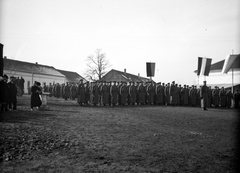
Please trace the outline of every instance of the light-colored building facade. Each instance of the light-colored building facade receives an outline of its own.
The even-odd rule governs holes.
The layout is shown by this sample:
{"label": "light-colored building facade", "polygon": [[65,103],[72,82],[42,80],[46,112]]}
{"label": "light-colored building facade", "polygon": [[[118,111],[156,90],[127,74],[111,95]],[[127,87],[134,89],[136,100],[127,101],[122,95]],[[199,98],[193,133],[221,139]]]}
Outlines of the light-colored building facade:
{"label": "light-colored building facade", "polygon": [[24,80],[24,93],[29,93],[29,88],[35,83],[33,82],[37,81],[41,83],[41,85],[47,84],[46,85],[54,84],[58,83],[61,84],[66,82],[66,76],[61,73],[53,67],[51,66],[41,65],[37,63],[32,63],[8,59],[6,57],[3,59],[4,65],[3,72],[9,76],[13,76],[20,79],[22,77]]}
{"label": "light-colored building facade", "polygon": [[[224,64],[225,60],[220,61],[211,65],[209,76],[197,76],[196,78],[196,82],[198,85],[202,85],[205,80],[207,81],[207,85],[212,87],[219,86],[217,87],[232,88],[233,85],[235,89],[236,88],[239,88],[240,82],[240,56],[239,54],[231,68],[228,72],[229,73],[222,73],[222,71]],[[197,72],[196,70],[195,73]]]}

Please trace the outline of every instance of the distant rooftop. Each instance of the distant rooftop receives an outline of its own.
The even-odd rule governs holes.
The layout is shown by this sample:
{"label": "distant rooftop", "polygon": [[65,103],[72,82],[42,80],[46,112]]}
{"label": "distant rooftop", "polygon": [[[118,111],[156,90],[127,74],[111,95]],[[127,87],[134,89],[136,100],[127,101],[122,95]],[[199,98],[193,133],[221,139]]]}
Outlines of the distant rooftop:
{"label": "distant rooftop", "polygon": [[118,81],[131,82],[129,81],[138,82],[146,82],[150,80],[151,79],[146,78],[136,75],[135,75],[125,72],[120,71],[113,69],[110,71],[102,77],[101,81]]}
{"label": "distant rooftop", "polygon": [[82,76],[75,72],[68,71],[57,69],[59,72],[66,76],[66,77],[68,81],[68,82],[73,83],[77,83],[82,79],[83,79],[85,83],[86,81],[87,80],[82,77]]}
{"label": "distant rooftop", "polygon": [[55,67],[43,65],[36,63],[32,63],[26,62],[15,60],[5,58],[3,59],[4,65],[4,70],[15,71],[25,72],[28,73],[41,74],[54,76],[65,77],[65,76],[54,68]]}

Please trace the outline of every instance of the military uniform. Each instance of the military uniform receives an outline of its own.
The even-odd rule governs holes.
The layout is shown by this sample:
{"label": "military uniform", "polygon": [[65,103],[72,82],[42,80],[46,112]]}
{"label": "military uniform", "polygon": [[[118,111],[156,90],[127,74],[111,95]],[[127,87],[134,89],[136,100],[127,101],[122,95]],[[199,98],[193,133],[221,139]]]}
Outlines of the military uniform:
{"label": "military uniform", "polygon": [[201,88],[200,92],[201,102],[201,106],[203,110],[208,110],[206,109],[208,100],[207,101],[208,97],[208,86],[207,88],[205,81],[204,84]]}
{"label": "military uniform", "polygon": [[126,84],[122,85],[120,89],[121,99],[121,104],[124,105],[128,102],[127,101],[128,93],[129,93],[126,85],[124,85]]}
{"label": "military uniform", "polygon": [[219,92],[220,103],[221,107],[226,107],[226,92],[223,87],[222,88]]}
{"label": "military uniform", "polygon": [[169,82],[165,88],[164,92],[165,96],[166,105],[169,105],[170,103],[170,97],[169,92],[170,88],[170,84]]}
{"label": "military uniform", "polygon": [[161,87],[161,83],[157,85],[156,88],[156,104],[161,105],[163,105],[164,101],[163,103],[164,99],[163,101],[164,92],[164,89],[162,85]]}
{"label": "military uniform", "polygon": [[70,96],[70,87],[68,83],[66,84],[68,85],[63,86],[63,96],[66,101]]}
{"label": "military uniform", "polygon": [[99,97],[100,91],[99,87],[97,83],[95,83],[92,88],[93,100],[93,105],[95,105],[95,106],[99,104]]}
{"label": "military uniform", "polygon": [[85,102],[85,87],[83,83],[81,82],[78,86],[77,93],[78,97],[78,101],[79,105],[81,105],[82,106]]}
{"label": "military uniform", "polygon": [[138,88],[137,89],[139,97],[139,104],[145,104],[145,89],[142,83],[138,86]]}
{"label": "military uniform", "polygon": [[155,89],[152,83],[149,85],[148,85],[146,90],[148,98],[148,104],[151,105],[154,103]]}
{"label": "military uniform", "polygon": [[134,82],[129,88],[129,94],[130,98],[129,96],[130,100],[130,104],[132,105],[135,105],[136,101],[137,93],[137,88],[134,84]]}
{"label": "military uniform", "polygon": [[176,98],[177,100],[176,95],[176,89],[175,82],[172,82],[172,83],[169,89],[170,103],[172,105],[176,105]]}
{"label": "military uniform", "polygon": [[233,95],[231,91],[232,90],[228,90],[226,93],[226,105],[227,107],[231,107],[232,105],[232,101]]}
{"label": "military uniform", "polygon": [[219,106],[219,91],[217,87],[214,87],[216,88],[212,91],[213,101],[214,106],[217,107]]}
{"label": "military uniform", "polygon": [[106,84],[106,83],[105,81],[101,88],[102,100],[102,104],[105,106],[109,103],[109,99],[108,101],[109,97],[109,88]]}
{"label": "military uniform", "polygon": [[114,83],[110,88],[111,102],[113,106],[117,105],[118,101],[118,87],[116,86],[116,82],[114,82]]}

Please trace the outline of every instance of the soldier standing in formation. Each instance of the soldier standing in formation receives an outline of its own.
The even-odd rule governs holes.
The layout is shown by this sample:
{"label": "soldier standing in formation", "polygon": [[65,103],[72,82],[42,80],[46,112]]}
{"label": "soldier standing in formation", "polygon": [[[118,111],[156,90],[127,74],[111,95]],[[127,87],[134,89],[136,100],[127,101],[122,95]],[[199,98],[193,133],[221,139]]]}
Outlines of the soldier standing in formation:
{"label": "soldier standing in formation", "polygon": [[237,89],[234,94],[233,99],[234,97],[234,106],[235,108],[239,108],[240,94],[238,89]]}
{"label": "soldier standing in formation", "polygon": [[86,82],[85,89],[85,105],[89,105],[90,99],[90,87],[89,82]]}
{"label": "soldier standing in formation", "polygon": [[207,110],[206,106],[207,108],[208,96],[208,87],[206,85],[206,81],[204,81],[204,85],[201,87],[200,94],[201,102],[201,106],[203,110]]}
{"label": "soldier standing in formation", "polygon": [[137,92],[137,87],[133,81],[132,84],[129,88],[130,103],[131,105],[135,105],[136,104]]}
{"label": "soldier standing in formation", "polygon": [[213,103],[216,108],[217,107],[219,106],[219,91],[217,86],[214,87],[216,88],[212,91]]}
{"label": "soldier standing in formation", "polygon": [[226,93],[226,107],[230,108],[232,103],[233,94],[232,94],[231,90],[228,90]]}
{"label": "soldier standing in formation", "polygon": [[[83,83],[83,80],[81,80],[79,85],[73,84],[69,85],[69,83],[63,84],[55,84],[48,86],[44,86],[45,90],[51,92],[49,94],[59,98],[62,94],[62,98],[66,99],[70,98],[72,101],[77,93],[78,101],[79,105],[107,105],[111,106],[122,105],[153,105],[194,106],[201,106],[201,93],[203,89],[201,85],[199,88],[193,85],[189,88],[187,84],[182,87],[173,81],[171,85],[169,83],[166,85],[160,82],[156,84],[153,81],[149,82],[139,82],[135,83],[131,81],[126,84],[128,82],[117,82],[115,81],[111,82],[101,81],[97,82],[93,82],[89,86],[89,82]],[[222,106],[220,107],[231,107],[232,103],[233,95],[230,90],[226,90],[225,88],[218,89],[216,86],[215,89],[211,89],[211,87],[207,87],[207,97],[206,108],[210,108],[213,104],[214,107]],[[7,104],[10,102],[8,100]],[[236,101],[237,104],[237,98]]]}
{"label": "soldier standing in formation", "polygon": [[78,98],[78,102],[81,107],[85,102],[85,89],[82,78],[80,81],[80,85],[79,83],[77,91]]}
{"label": "soldier standing in formation", "polygon": [[110,88],[111,102],[112,105],[114,106],[118,104],[118,87],[116,86],[116,82],[115,80],[113,84]]}
{"label": "soldier standing in formation", "polygon": [[139,84],[139,85],[137,90],[139,95],[139,105],[141,105],[145,104],[145,89],[142,82]]}
{"label": "soldier standing in formation", "polygon": [[129,91],[128,90],[126,84],[126,82],[123,82],[123,84],[120,89],[121,101],[121,105],[123,105],[123,106],[127,104],[127,99]]}
{"label": "soldier standing in formation", "polygon": [[147,86],[146,89],[148,101],[146,102],[150,105],[153,105],[154,103],[155,87],[154,89],[153,82],[151,82],[150,85]]}
{"label": "soldier standing in formation", "polygon": [[170,103],[170,105],[175,106],[176,104],[176,92],[175,81],[173,81],[169,89]]}

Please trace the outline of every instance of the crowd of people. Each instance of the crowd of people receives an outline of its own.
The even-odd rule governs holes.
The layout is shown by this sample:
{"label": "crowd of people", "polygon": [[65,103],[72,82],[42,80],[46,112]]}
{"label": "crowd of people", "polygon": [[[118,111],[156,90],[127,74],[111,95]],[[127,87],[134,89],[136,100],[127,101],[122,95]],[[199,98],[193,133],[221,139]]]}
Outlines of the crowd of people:
{"label": "crowd of people", "polygon": [[239,100],[240,94],[238,90],[233,94],[230,89],[226,90],[224,87],[220,88],[216,86],[215,88],[208,87],[203,91],[202,86],[198,87],[193,85],[192,86],[184,85],[183,86],[179,85],[174,82],[165,84],[160,82],[159,83],[149,82],[118,82],[114,81],[110,82],[102,81],[88,83],[90,82],[83,83],[82,79],[79,84],[56,84],[48,86],[44,85],[43,90],[50,93],[50,95],[59,98],[69,99],[73,100],[76,99],[80,106],[88,105],[99,106],[136,105],[159,105],[182,106],[201,106],[201,101],[204,96],[206,108],[215,107],[226,107],[230,108],[232,105],[232,99],[234,99],[235,107],[239,107]]}
{"label": "crowd of people", "polygon": [[9,77],[6,75],[2,75],[4,76],[0,76],[0,101],[1,111],[8,112],[6,111],[13,110],[17,110],[17,87],[15,83],[15,79],[12,75],[10,78],[10,81],[8,82]]}
{"label": "crowd of people", "polygon": [[[216,87],[212,88],[207,86],[205,82],[201,87],[175,84],[175,82],[164,84],[166,83],[144,82],[115,82],[117,81],[108,82],[104,81],[90,82],[83,83],[82,79],[79,84],[69,84],[71,83],[61,84],[57,83],[52,85],[48,85],[44,84],[43,86],[38,82],[35,81],[34,85],[30,88],[31,94],[31,111],[34,107],[39,108],[42,103],[41,96],[42,92],[48,92],[50,97],[63,98],[66,100],[76,100],[80,106],[90,105],[95,106],[117,106],[132,105],[130,106],[139,105],[156,105],[179,106],[186,106],[201,107],[205,110],[212,107],[223,107],[228,108],[232,107],[232,100],[234,100],[234,107],[239,108],[240,93],[237,89],[234,94],[228,89]],[[10,82],[8,82],[8,76],[6,75],[0,77],[0,97],[1,111],[16,110],[17,108],[17,87],[16,78],[12,76],[10,78]]]}

